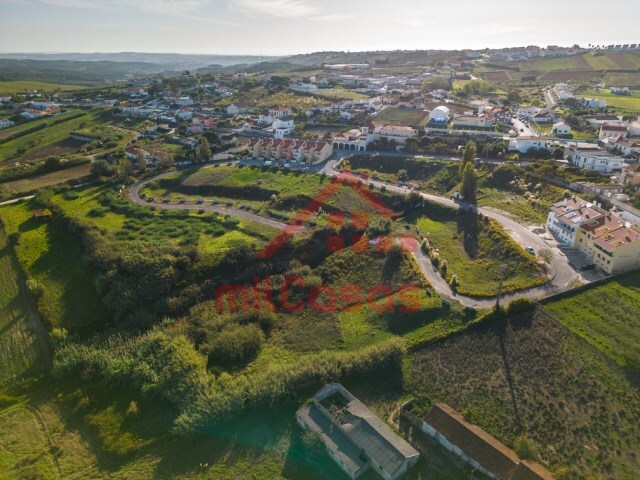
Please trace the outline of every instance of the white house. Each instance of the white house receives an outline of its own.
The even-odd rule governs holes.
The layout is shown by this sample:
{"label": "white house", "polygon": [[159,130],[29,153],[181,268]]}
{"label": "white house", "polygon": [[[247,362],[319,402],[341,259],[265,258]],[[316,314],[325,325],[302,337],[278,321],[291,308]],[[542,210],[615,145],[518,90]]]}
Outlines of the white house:
{"label": "white house", "polygon": [[242,113],[246,113],[248,109],[247,105],[241,104],[233,104],[233,103],[226,107],[226,111],[227,115],[233,116]]}
{"label": "white house", "polygon": [[596,109],[606,108],[607,104],[605,100],[592,98],[581,98],[577,100],[581,107]]}
{"label": "white house", "polygon": [[603,174],[611,174],[617,171],[621,171],[624,162],[623,158],[615,154],[596,148],[586,148],[570,147],[567,151],[570,160],[572,164],[582,169],[588,170]]}
{"label": "white house", "polygon": [[546,150],[550,150],[550,147],[546,139],[539,137],[522,136],[510,139],[508,149],[510,151],[517,151],[521,153],[527,153],[529,150],[534,149],[538,150],[542,149]]}
{"label": "white house", "polygon": [[606,212],[601,209],[598,205],[589,203],[579,197],[573,196],[556,203],[550,207],[546,224],[547,229],[562,243],[570,247],[574,247],[579,228],[584,223],[603,217]]}
{"label": "white house", "polygon": [[518,114],[527,117],[531,117],[537,114],[541,109],[537,107],[533,106],[528,106],[530,107],[522,107],[518,110]]}
{"label": "white house", "polygon": [[493,122],[489,121],[486,115],[482,114],[478,116],[472,116],[464,115],[453,118],[452,125],[455,128],[463,129],[466,128],[493,128]]}
{"label": "white house", "polygon": [[286,135],[290,135],[294,129],[294,119],[292,118],[283,117],[274,119],[272,126],[274,133],[274,138],[282,138]]}
{"label": "white house", "polygon": [[364,126],[359,129],[354,129],[338,134],[333,137],[333,147],[336,149],[345,150],[365,151],[370,143],[374,141],[375,137],[373,132],[373,128],[369,128],[368,126]]}
{"label": "white house", "polygon": [[278,106],[276,107],[270,108],[268,112],[271,117],[275,119],[276,118],[287,117],[292,115],[293,113],[292,109],[289,107],[282,106]]}
{"label": "white house", "polygon": [[33,119],[41,117],[43,115],[42,111],[30,109],[32,110],[27,110],[22,112],[21,114],[24,118],[29,119]]}
{"label": "white house", "polygon": [[389,141],[393,140],[401,144],[405,144],[406,140],[413,137],[415,133],[414,129],[410,127],[404,126],[382,126],[376,129],[376,134],[377,138],[382,139],[386,139]]}
{"label": "white house", "polygon": [[551,112],[547,111],[541,111],[531,117],[531,121],[532,121],[538,124],[544,124],[553,123],[555,119],[555,115]]}
{"label": "white house", "polygon": [[631,124],[628,128],[628,134],[633,137],[640,136],[640,116],[637,121]]}
{"label": "white house", "polygon": [[176,104],[182,107],[186,107],[191,105],[194,103],[192,99],[188,96],[182,96],[178,98],[175,101]]}
{"label": "white house", "polygon": [[186,108],[183,108],[176,111],[176,116],[183,120],[187,121],[192,119],[193,117],[193,113],[190,109]]}
{"label": "white house", "polygon": [[0,129],[2,129],[10,127],[16,124],[12,121],[8,119],[4,118],[5,119],[0,119]]}
{"label": "white house", "polygon": [[448,107],[444,106],[438,106],[432,110],[429,114],[429,123],[439,125],[446,125],[449,120],[450,111]]}
{"label": "white house", "polygon": [[581,118],[588,123],[593,127],[600,125],[611,124],[622,124],[622,116],[608,115],[585,115]]}
{"label": "white house", "polygon": [[567,136],[571,134],[571,127],[562,121],[554,123],[552,133],[557,136]]}
{"label": "white house", "polygon": [[616,152],[625,157],[630,157],[635,154],[640,154],[640,138],[636,139],[630,138],[626,139],[622,136],[616,139],[609,138],[605,144],[605,148],[612,150]]}
{"label": "white house", "polygon": [[604,141],[609,138],[617,139],[621,136],[625,138],[627,137],[628,131],[627,127],[622,125],[616,124],[605,124],[600,127],[599,140]]}

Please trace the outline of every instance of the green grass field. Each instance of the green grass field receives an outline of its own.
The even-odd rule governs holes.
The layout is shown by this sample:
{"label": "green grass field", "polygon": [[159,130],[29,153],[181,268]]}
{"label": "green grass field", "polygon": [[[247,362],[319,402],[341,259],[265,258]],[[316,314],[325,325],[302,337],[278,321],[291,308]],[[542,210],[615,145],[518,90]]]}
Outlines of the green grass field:
{"label": "green grass field", "polygon": [[[506,265],[506,270],[503,288],[507,291],[519,290],[540,284],[544,281],[533,257],[511,242],[508,236],[496,225],[491,227],[487,224],[477,221],[475,215],[457,212],[453,209],[438,206],[434,204],[428,204],[422,211],[410,214],[402,220],[417,227],[429,240],[431,246],[439,251],[440,259],[448,261],[448,270],[457,276],[460,283],[458,291],[464,294],[492,296],[497,290],[500,274],[500,265]],[[511,253],[506,252],[511,248]]]}
{"label": "green grass field", "polygon": [[640,92],[633,90],[631,96],[613,95],[609,89],[601,89],[597,90],[587,90],[581,93],[583,97],[602,99],[606,101],[608,106],[618,109],[624,112],[633,113],[640,113]]}
{"label": "green grass field", "polygon": [[20,271],[4,231],[0,226],[0,386],[5,385],[10,381],[16,381],[37,368],[41,359],[41,353],[34,333],[30,330],[28,316],[30,312],[25,290],[21,288]]}
{"label": "green grass field", "polygon": [[413,126],[425,126],[428,120],[428,115],[425,111],[408,109],[404,109],[393,107],[387,107],[376,116],[375,120],[386,125]]}
{"label": "green grass field", "polygon": [[93,273],[87,265],[77,260],[82,257],[81,246],[64,225],[54,218],[50,222],[33,219],[32,210],[42,207],[32,200],[31,201],[0,207],[0,216],[5,224],[7,234],[20,233],[20,240],[16,248],[19,260],[29,277],[42,285],[44,292],[37,302],[40,314],[50,327],[59,326],[76,329],[106,321],[107,315],[106,308],[96,293],[93,283]]}
{"label": "green grass field", "polygon": [[619,277],[603,285],[545,304],[545,310],[573,332],[610,357],[621,366],[634,368],[640,371],[640,316],[640,273],[636,272]]}
{"label": "green grass field", "polygon": [[0,131],[0,140],[14,134],[22,132],[31,128],[37,125],[43,124],[49,125],[54,122],[75,115],[83,111],[76,109],[72,109],[58,115],[44,117],[44,118],[31,121],[25,123],[1,130]]}
{"label": "green grass field", "polygon": [[359,100],[364,98],[368,98],[367,96],[356,92],[351,92],[346,90],[344,91],[324,92],[316,93],[315,91],[314,95],[322,99],[339,100]]}
{"label": "green grass field", "polygon": [[100,111],[94,111],[93,113],[56,124],[10,141],[0,145],[0,157],[6,162],[14,162],[22,156],[32,156],[35,151],[41,151],[42,156],[46,157],[49,153],[47,150],[52,145],[67,139],[71,132],[93,124],[103,123],[99,118]]}
{"label": "green grass field", "polygon": [[87,87],[75,85],[58,84],[34,81],[6,81],[4,82],[0,82],[0,94],[22,93],[28,91],[32,91],[36,90],[41,91],[49,91],[58,90],[62,91],[71,90],[77,90],[86,89]]}

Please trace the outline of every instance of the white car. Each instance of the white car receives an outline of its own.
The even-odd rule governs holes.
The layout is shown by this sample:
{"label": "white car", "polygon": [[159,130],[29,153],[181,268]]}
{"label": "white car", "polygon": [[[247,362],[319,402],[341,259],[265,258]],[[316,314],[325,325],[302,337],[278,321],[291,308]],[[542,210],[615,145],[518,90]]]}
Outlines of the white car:
{"label": "white car", "polygon": [[535,255],[535,250],[534,248],[530,246],[526,246],[525,249],[525,251],[533,255]]}

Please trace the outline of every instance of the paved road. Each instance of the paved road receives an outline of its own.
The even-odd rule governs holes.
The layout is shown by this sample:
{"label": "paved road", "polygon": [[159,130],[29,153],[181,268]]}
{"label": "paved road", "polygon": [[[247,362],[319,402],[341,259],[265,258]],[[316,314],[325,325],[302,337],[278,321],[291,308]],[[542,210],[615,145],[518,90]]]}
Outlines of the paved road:
{"label": "paved road", "polygon": [[[537,299],[569,289],[577,281],[581,278],[570,265],[566,256],[558,247],[555,240],[539,226],[528,227],[519,223],[506,213],[493,208],[458,203],[448,198],[419,192],[422,197],[430,201],[454,208],[460,207],[473,210],[497,221],[510,236],[516,242],[523,247],[530,246],[537,251],[543,248],[552,249],[554,256],[550,269],[554,272],[553,279],[545,285],[526,290],[503,297],[505,302],[524,297],[532,299]],[[481,308],[488,308],[495,304],[495,298],[481,299],[459,295],[453,292],[450,287],[433,267],[428,257],[422,253],[420,249],[416,249],[415,258],[422,271],[434,288],[440,295],[454,299],[463,305]],[[387,190],[403,194],[412,192],[406,188],[377,181],[369,181],[379,188],[384,185]],[[328,174],[337,174],[335,168],[337,161],[333,160],[327,165],[329,169]]]}
{"label": "paved road", "polygon": [[520,137],[525,136],[531,136],[535,137],[539,135],[531,128],[526,126],[521,120],[515,118],[511,120],[516,132]]}
{"label": "paved road", "polygon": [[[528,227],[519,223],[506,213],[493,208],[458,203],[448,198],[420,192],[421,196],[427,200],[454,208],[463,208],[473,210],[497,221],[510,236],[522,247],[531,246],[537,251],[543,248],[552,249],[554,256],[551,267],[554,276],[547,284],[504,296],[502,301],[506,303],[517,298],[537,299],[569,289],[582,277],[571,267],[565,254],[558,248],[557,243],[542,227]],[[140,189],[148,182],[176,173],[172,171],[151,177],[134,184],[128,191],[129,198],[135,203],[142,205],[153,206],[160,209],[185,209],[211,211],[245,218],[280,229],[291,228],[300,229],[301,227],[288,225],[282,222],[239,209],[219,205],[167,204],[146,201],[139,196]],[[495,304],[495,298],[474,298],[455,294],[433,267],[428,257],[418,247],[414,255],[421,270],[436,291],[442,296],[456,300],[465,306],[480,308],[488,308]],[[343,158],[339,156],[317,168],[317,172],[324,172],[329,175],[337,175],[336,167]],[[387,190],[402,194],[412,192],[407,188],[382,182],[370,180],[378,188],[385,186]],[[199,165],[191,168],[200,168]]]}
{"label": "paved road", "polygon": [[[140,205],[151,206],[162,210],[178,209],[201,210],[209,212],[216,212],[244,218],[279,229],[283,229],[288,226],[286,223],[258,215],[248,211],[222,205],[202,204],[167,204],[155,202],[150,202],[140,197],[140,190],[145,184],[158,179],[175,174],[175,171],[169,171],[143,180],[136,183],[129,188],[128,195],[132,202]],[[298,230],[304,228],[297,226]],[[194,168],[201,168],[199,166]]]}

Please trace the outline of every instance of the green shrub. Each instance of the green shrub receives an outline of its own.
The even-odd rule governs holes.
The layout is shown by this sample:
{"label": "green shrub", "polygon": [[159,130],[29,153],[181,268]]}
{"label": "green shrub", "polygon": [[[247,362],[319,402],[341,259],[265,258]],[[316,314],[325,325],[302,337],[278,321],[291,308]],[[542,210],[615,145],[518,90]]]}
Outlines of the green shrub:
{"label": "green shrub", "polygon": [[535,307],[534,303],[530,299],[526,298],[519,298],[510,302],[507,308],[508,315],[513,315],[531,310]]}
{"label": "green shrub", "polygon": [[203,346],[202,350],[206,353],[211,361],[222,363],[232,363],[245,362],[255,357],[261,348],[264,342],[264,335],[261,329],[255,324],[247,325],[235,325],[223,330],[207,344]]}
{"label": "green shrub", "polygon": [[524,435],[521,435],[515,438],[514,445],[514,449],[521,459],[528,460],[537,460],[539,455],[537,445],[531,439]]}

